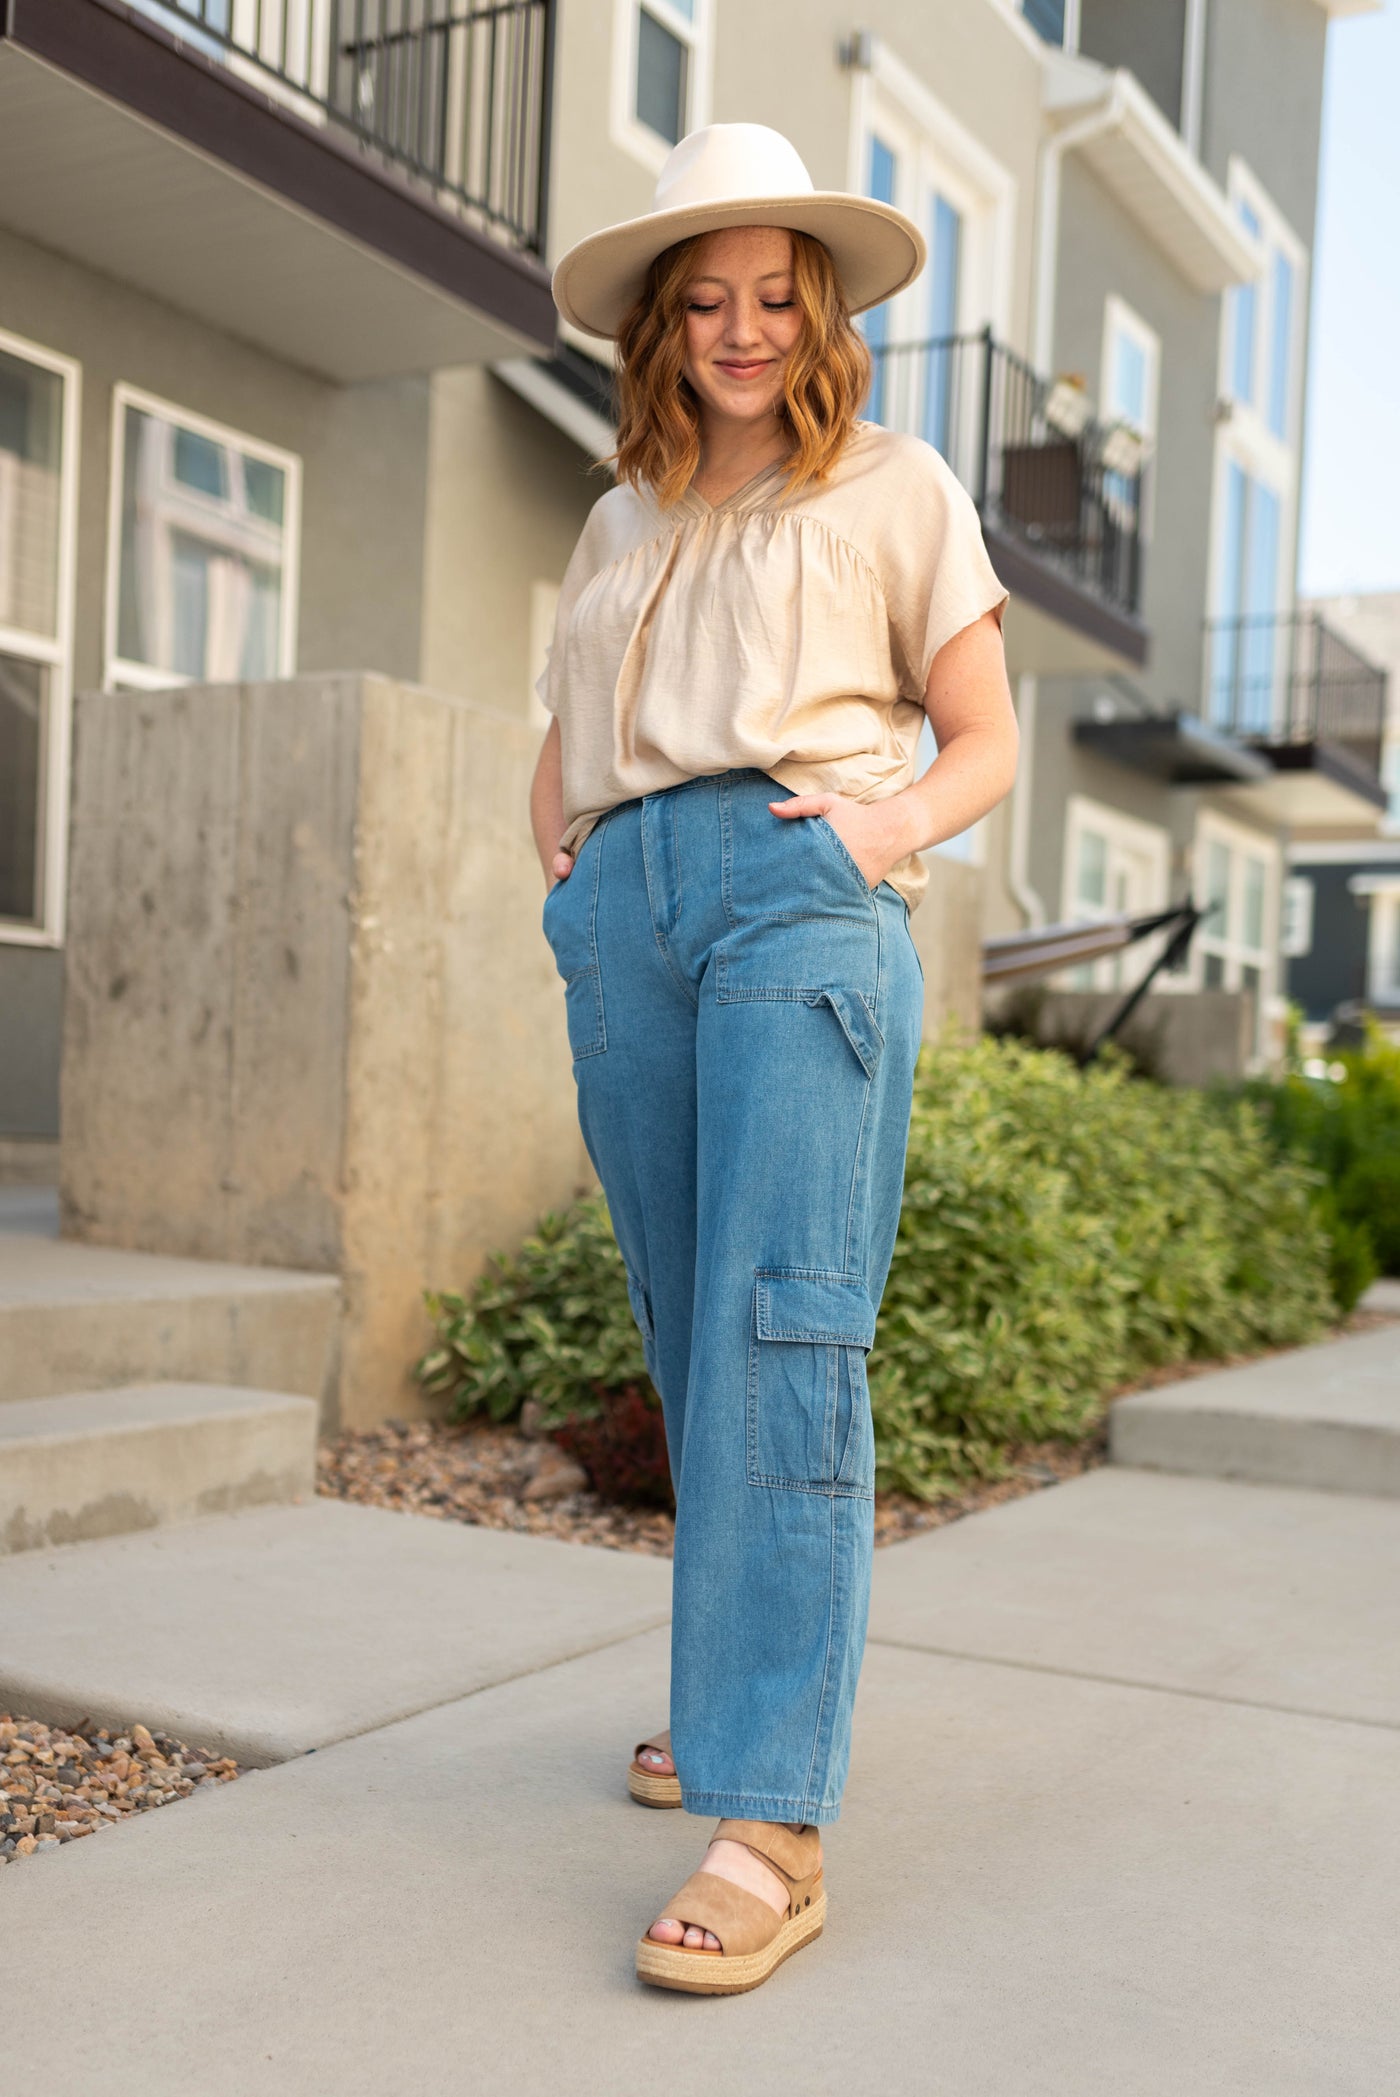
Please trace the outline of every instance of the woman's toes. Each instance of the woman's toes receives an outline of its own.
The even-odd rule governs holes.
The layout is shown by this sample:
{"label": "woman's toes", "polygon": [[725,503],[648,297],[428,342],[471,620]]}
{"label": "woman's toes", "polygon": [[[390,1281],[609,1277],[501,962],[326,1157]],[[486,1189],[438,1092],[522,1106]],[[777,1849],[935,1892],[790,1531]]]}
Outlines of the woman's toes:
{"label": "woman's toes", "polygon": [[684,1933],[683,1943],[686,1948],[703,1948],[707,1933],[701,1928],[693,1925],[687,1927]]}
{"label": "woman's toes", "polygon": [[681,1923],[671,1918],[663,1918],[652,1925],[648,1935],[653,1939],[664,1944],[677,1945],[682,1943],[684,1934]]}
{"label": "woman's toes", "polygon": [[721,1948],[719,1939],[707,1930],[704,1935],[704,1949],[717,1951]]}
{"label": "woman's toes", "polygon": [[674,1774],[674,1765],[670,1757],[664,1751],[648,1750],[643,1753],[641,1759],[652,1773],[665,1776]]}

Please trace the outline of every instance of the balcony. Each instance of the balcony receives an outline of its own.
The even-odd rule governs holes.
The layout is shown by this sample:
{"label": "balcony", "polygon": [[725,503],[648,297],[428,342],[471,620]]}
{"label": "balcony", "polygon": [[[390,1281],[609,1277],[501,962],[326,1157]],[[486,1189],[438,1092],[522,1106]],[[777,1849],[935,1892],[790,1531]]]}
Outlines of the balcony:
{"label": "balcony", "polygon": [[1271,809],[1282,820],[1304,825],[1373,822],[1388,800],[1380,777],[1386,705],[1386,673],[1347,644],[1315,611],[1211,621],[1206,630],[1205,718],[1213,728],[1267,755],[1274,775],[1269,790]]}
{"label": "balcony", "polygon": [[918,434],[937,447],[976,500],[992,562],[1013,596],[1038,609],[1057,631],[1048,635],[1043,664],[1047,670],[1108,669],[1145,662],[1148,636],[1141,619],[1143,464],[1132,432],[1096,422],[1073,387],[1044,378],[987,331],[905,344],[870,343],[875,370],[868,414],[889,427]]}
{"label": "balcony", "polygon": [[553,343],[554,315],[544,261],[555,0],[118,0],[10,0],[0,26],[0,224],[315,373],[348,382],[520,354]]}

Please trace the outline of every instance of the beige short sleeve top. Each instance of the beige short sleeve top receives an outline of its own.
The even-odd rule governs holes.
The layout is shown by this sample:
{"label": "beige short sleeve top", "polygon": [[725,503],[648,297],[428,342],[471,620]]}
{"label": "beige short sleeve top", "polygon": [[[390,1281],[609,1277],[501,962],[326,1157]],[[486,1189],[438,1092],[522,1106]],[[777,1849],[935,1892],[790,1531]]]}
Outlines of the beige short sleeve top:
{"label": "beige short sleeve top", "polygon": [[[975,504],[940,454],[924,441],[860,421],[827,481],[788,493],[781,461],[714,506],[692,489],[666,511],[649,494],[618,483],[594,504],[565,573],[539,697],[560,722],[565,850],[574,852],[607,808],[698,775],[754,766],[794,792],[836,792],[863,801],[876,801],[912,783],[930,664],[945,641],[990,610],[1000,616],[1009,597],[990,564]],[[928,883],[922,855],[913,852],[887,875],[913,909]]]}

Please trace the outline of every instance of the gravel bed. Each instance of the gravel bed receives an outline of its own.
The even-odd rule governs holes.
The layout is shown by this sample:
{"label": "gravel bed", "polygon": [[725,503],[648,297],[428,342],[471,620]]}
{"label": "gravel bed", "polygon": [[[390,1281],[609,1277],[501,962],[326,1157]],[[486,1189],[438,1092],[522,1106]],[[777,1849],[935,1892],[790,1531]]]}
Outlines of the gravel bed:
{"label": "gravel bed", "polygon": [[[562,1491],[548,1498],[526,1497],[547,1472],[567,1480],[574,1468],[561,1465],[553,1443],[528,1437],[517,1428],[478,1421],[456,1424],[419,1421],[386,1423],[323,1443],[318,1454],[318,1491],[326,1495],[401,1512],[661,1556],[673,1554],[674,1521],[669,1512],[609,1502],[591,1490]],[[931,1504],[900,1493],[880,1493],[875,1500],[876,1544],[888,1544],[1084,1472],[1106,1459],[1103,1435],[1079,1444],[1050,1443],[1014,1450],[1006,1478],[971,1483]]]}
{"label": "gravel bed", "polygon": [[[588,1488],[582,1472],[547,1438],[523,1431],[518,1424],[496,1425],[478,1418],[464,1423],[391,1421],[321,1443],[318,1453],[318,1492],[369,1506],[659,1556],[673,1554],[674,1517],[654,1508],[613,1503]],[[1107,1461],[1106,1421],[1083,1441],[1025,1445],[1008,1451],[1005,1477],[957,1485],[932,1503],[901,1493],[879,1493],[875,1503],[875,1542],[885,1546],[1077,1476]],[[1166,1365],[1108,1394],[1107,1405],[1122,1396],[1262,1358],[1257,1355]],[[1323,1338],[1348,1336],[1397,1322],[1393,1313],[1358,1309]]]}
{"label": "gravel bed", "polygon": [[240,1772],[234,1759],[202,1753],[160,1731],[152,1732],[139,1723],[120,1733],[82,1723],[78,1729],[68,1730],[32,1719],[0,1713],[0,1862],[9,1863],[90,1834],[139,1812],[160,1808],[199,1789],[234,1780]]}

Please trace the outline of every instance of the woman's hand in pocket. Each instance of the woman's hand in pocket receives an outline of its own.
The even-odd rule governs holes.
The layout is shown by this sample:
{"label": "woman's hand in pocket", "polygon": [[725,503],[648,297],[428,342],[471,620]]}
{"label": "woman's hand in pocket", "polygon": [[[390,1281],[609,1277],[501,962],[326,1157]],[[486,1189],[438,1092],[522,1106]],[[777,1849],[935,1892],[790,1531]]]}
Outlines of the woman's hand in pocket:
{"label": "woman's hand in pocket", "polygon": [[901,826],[887,802],[863,803],[836,793],[797,794],[787,800],[768,803],[775,814],[788,819],[821,816],[834,829],[873,891],[908,851]]}
{"label": "woman's hand in pocket", "polygon": [[572,871],[574,863],[574,856],[568,853],[560,850],[555,852],[550,867],[546,871],[546,892],[549,893],[560,881],[568,878]]}

